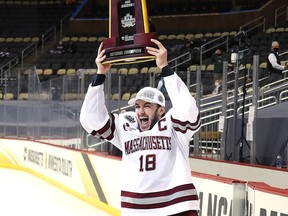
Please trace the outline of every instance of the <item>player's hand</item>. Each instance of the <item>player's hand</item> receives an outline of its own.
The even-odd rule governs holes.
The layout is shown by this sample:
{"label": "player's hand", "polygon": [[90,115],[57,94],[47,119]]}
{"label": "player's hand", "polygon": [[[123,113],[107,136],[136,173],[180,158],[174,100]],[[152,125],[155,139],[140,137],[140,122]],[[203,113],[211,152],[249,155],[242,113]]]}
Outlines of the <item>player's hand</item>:
{"label": "player's hand", "polygon": [[105,50],[103,48],[103,42],[99,45],[98,52],[95,62],[97,66],[97,73],[100,74],[105,74],[110,70],[111,66],[111,64],[105,64],[105,65],[101,63],[105,60],[105,57],[106,59]]}
{"label": "player's hand", "polygon": [[164,47],[162,43],[155,39],[151,39],[151,42],[155,43],[158,47],[158,49],[153,47],[146,47],[148,53],[155,56],[156,58],[156,65],[161,69],[166,66],[168,65],[167,60],[167,51],[165,47]]}

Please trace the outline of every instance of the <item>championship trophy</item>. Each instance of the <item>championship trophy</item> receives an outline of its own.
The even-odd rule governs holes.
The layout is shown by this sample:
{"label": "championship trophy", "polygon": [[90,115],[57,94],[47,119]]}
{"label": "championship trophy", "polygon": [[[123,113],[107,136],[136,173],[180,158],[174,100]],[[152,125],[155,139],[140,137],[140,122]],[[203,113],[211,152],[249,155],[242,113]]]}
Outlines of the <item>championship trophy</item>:
{"label": "championship trophy", "polygon": [[151,46],[155,47],[155,44],[151,42],[151,38],[157,38],[156,33],[154,32],[149,32],[149,26],[146,2],[146,0],[109,0],[109,38],[103,40],[103,49],[105,49],[106,58],[103,62],[103,64],[110,64],[114,65],[127,64],[150,61],[155,59],[155,56],[150,55],[146,50],[146,46]]}

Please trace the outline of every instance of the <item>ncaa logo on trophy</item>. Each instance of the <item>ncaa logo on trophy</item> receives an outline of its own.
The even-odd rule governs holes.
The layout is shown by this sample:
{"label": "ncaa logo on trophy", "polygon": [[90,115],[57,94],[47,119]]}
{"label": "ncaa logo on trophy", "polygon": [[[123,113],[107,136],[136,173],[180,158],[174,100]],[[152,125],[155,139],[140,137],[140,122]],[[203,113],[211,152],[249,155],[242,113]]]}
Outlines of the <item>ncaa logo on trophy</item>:
{"label": "ncaa logo on trophy", "polygon": [[114,65],[127,64],[150,61],[155,59],[155,57],[149,54],[146,49],[146,46],[151,46],[155,47],[155,44],[150,41],[152,38],[156,39],[157,37],[155,32],[149,32],[149,26],[147,9],[146,0],[109,0],[109,38],[103,40],[103,47],[107,56],[103,63],[104,64],[110,64]]}

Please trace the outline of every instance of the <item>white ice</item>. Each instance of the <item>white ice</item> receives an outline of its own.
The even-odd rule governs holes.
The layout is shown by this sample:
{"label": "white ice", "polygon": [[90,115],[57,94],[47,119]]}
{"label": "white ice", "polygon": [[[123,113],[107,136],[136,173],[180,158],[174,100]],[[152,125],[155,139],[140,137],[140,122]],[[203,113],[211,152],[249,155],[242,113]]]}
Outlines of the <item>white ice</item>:
{"label": "white ice", "polygon": [[108,216],[109,214],[86,202],[79,199],[39,178],[27,173],[20,171],[2,168],[0,168],[0,216],[53,216],[93,216]]}

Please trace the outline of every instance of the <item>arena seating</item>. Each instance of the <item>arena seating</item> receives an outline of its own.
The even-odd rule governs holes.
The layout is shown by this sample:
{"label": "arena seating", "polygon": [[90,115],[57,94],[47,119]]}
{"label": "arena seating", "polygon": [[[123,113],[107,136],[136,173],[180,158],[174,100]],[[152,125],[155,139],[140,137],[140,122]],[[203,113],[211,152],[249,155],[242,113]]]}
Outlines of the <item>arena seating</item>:
{"label": "arena seating", "polygon": [[[76,48],[74,53],[65,53],[61,55],[52,55],[49,53],[45,53],[38,58],[36,62],[36,67],[44,71],[49,72],[50,76],[43,74],[39,77],[43,80],[68,74],[75,74],[80,69],[96,69],[95,60],[98,47],[102,39],[103,38],[99,36],[84,35],[67,35],[63,36],[62,41],[65,41],[64,44],[68,44],[72,39]],[[122,85],[123,85],[121,97],[131,95],[136,92],[144,85],[149,85],[149,75],[156,66],[148,62],[147,64],[133,65],[125,65],[123,69],[115,65],[112,80],[112,90],[113,98],[119,97],[113,94],[118,94],[118,78],[117,74],[121,74]],[[191,50],[186,50],[185,47],[186,38],[194,39],[196,34],[195,45],[201,45],[201,39],[205,41],[215,38],[213,35],[219,35],[212,32],[206,39],[204,32],[200,38],[199,33],[195,34],[176,34],[175,36],[162,34],[159,37],[164,45],[169,49],[169,60],[176,56],[189,51],[194,55],[191,56],[199,56],[199,51],[198,47],[195,47]],[[250,44],[251,54],[260,54],[260,59],[261,69],[265,71],[261,74],[265,74],[266,66],[261,63],[266,62],[266,54],[270,51],[271,40],[279,40],[279,33],[281,37],[286,38],[287,31],[276,33],[267,31],[269,32],[259,33],[248,39],[248,43]],[[203,90],[204,95],[209,94],[213,91],[214,86],[213,69],[210,60],[209,54],[203,61],[202,70],[202,82],[204,83]],[[180,70],[177,74],[182,74],[181,77],[185,83],[187,81],[186,72],[187,68],[191,69],[192,74],[190,83],[194,83],[196,80],[195,72],[194,76],[192,71],[196,72],[197,57],[191,59],[191,61],[179,68]],[[280,46],[284,48],[286,47],[284,40],[280,40]],[[225,34],[233,35],[235,31],[233,31],[224,33],[220,32],[220,35]],[[137,74],[137,79],[133,76],[133,75]],[[136,73],[135,69],[137,66],[138,68]],[[159,82],[157,78],[156,83]]]}
{"label": "arena seating", "polygon": [[[30,3],[29,8],[33,13],[28,13],[28,4],[7,4],[1,5],[0,11],[5,11],[0,17],[3,22],[0,22],[1,29],[0,36],[6,42],[2,43],[0,37],[0,47],[8,43],[14,45],[17,40],[18,45],[28,43],[39,40],[39,36],[52,25],[59,25],[59,20],[66,14],[74,10],[75,6],[67,6],[59,2],[50,4],[50,2],[36,4]],[[48,50],[35,61],[36,68],[42,71],[40,78],[46,80],[68,74],[76,74],[78,70],[85,69],[92,71],[96,71],[95,59],[98,47],[104,36],[96,35],[93,33],[72,33],[67,32],[60,40],[65,44],[73,43],[76,47],[74,53],[66,53],[59,55],[51,55]],[[179,73],[182,79],[186,82],[187,78],[185,74],[188,68],[195,69],[195,65],[199,64],[199,48],[202,44],[219,37],[228,35],[230,39],[229,46],[233,46],[233,38],[237,33],[237,29],[226,29],[226,30],[214,32],[210,31],[200,32],[181,32],[170,34],[160,33],[159,38],[168,50],[170,60],[186,52],[190,52],[191,56],[190,61],[178,67]],[[288,30],[286,26],[268,28],[266,32],[258,33],[249,37],[246,45],[250,47],[251,55],[256,54],[260,54],[260,63],[264,63],[266,54],[270,49],[271,40],[278,40],[282,49],[287,49]],[[133,75],[128,73],[135,65],[125,65],[128,74],[123,73],[123,70],[115,66],[116,74],[122,71],[122,83],[128,84],[122,90],[123,94],[130,93],[130,96],[134,93],[149,80],[149,74],[155,65],[147,64],[136,65],[140,69],[137,73],[134,71]],[[212,51],[204,55],[202,61],[203,83],[208,86],[205,94],[210,92],[210,88],[213,83],[213,68],[210,61]],[[191,4],[197,2],[204,11],[208,1],[198,0],[188,1],[182,0],[180,4]],[[173,8],[170,4],[160,9],[166,12],[171,10],[175,12],[175,4]],[[209,8],[209,10],[230,10],[222,8]],[[251,5],[258,1],[252,0],[247,7],[253,8]],[[217,3],[219,7],[222,7],[226,0]],[[19,27],[22,20],[28,26]],[[18,23],[9,23],[12,18],[17,20]],[[115,86],[111,93],[117,93],[118,91]],[[193,74],[190,82],[195,82],[195,77]],[[265,70],[265,64],[261,64],[261,69]],[[16,12],[22,11],[16,19]],[[160,1],[156,6],[163,6]],[[113,79],[117,80],[118,76],[114,75]],[[137,75],[137,80],[133,78],[135,74]],[[143,70],[147,69],[146,73],[141,72]],[[179,7],[180,13],[184,13]],[[11,19],[7,18],[11,13]],[[16,46],[15,50],[20,50]],[[11,29],[5,28],[11,26]],[[230,49],[227,54],[229,55]]]}
{"label": "arena seating", "polygon": [[1,4],[0,11],[0,35],[5,38],[12,37],[31,37],[40,36],[53,26],[60,26],[60,20],[75,9],[75,6],[66,5],[62,4],[49,4],[48,1],[44,4],[33,5],[15,4]]}
{"label": "arena seating", "polygon": [[[166,1],[162,0],[158,0],[158,1],[151,3],[147,5],[150,17],[151,16],[171,15],[188,14],[211,13],[228,12],[233,10],[233,5],[231,0],[188,0]],[[84,18],[107,18],[109,9],[107,4],[103,4],[101,1],[95,3],[95,7],[91,10],[84,14]],[[250,10],[257,9],[269,1],[267,0],[262,1],[258,0],[252,0],[248,1],[242,0],[235,1],[237,10]]]}

